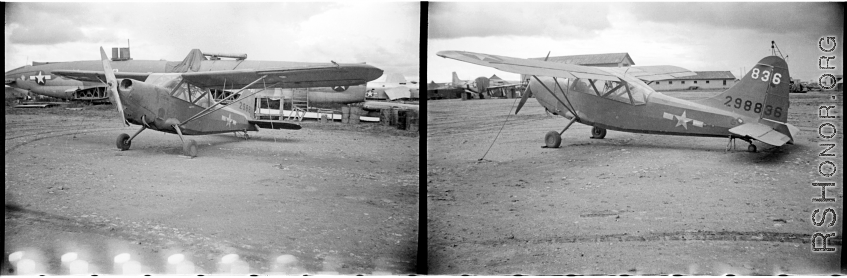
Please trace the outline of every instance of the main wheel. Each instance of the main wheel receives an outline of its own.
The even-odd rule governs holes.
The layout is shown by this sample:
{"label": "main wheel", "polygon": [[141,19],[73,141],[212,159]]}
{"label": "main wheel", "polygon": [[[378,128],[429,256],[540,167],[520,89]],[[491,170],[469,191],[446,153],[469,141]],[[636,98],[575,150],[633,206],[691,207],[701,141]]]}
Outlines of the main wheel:
{"label": "main wheel", "polygon": [[555,131],[548,131],[550,132],[546,133],[545,138],[546,147],[551,148],[557,148],[560,146],[561,142],[561,137],[559,133]]}
{"label": "main wheel", "polygon": [[131,145],[131,141],[129,141],[130,136],[129,135],[124,133],[125,134],[121,134],[117,137],[116,144],[117,148],[122,151],[127,150],[129,149]]}
{"label": "main wheel", "polygon": [[184,155],[187,156],[192,157],[192,158],[197,156],[197,148],[195,140],[191,139],[190,139],[184,144],[183,149]]}
{"label": "main wheel", "polygon": [[592,130],[592,137],[590,138],[597,139],[603,139],[606,135],[606,129],[601,128],[597,127],[593,127]]}
{"label": "main wheel", "polygon": [[757,152],[757,148],[754,144],[750,144],[747,149],[749,151],[747,152],[751,152],[753,153]]}

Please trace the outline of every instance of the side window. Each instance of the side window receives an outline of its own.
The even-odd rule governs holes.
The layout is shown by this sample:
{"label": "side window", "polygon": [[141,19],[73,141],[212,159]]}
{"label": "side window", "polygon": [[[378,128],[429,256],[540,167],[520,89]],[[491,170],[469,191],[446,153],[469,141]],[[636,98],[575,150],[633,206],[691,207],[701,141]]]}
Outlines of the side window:
{"label": "side window", "polygon": [[726,80],[723,80],[723,85],[726,85]]}

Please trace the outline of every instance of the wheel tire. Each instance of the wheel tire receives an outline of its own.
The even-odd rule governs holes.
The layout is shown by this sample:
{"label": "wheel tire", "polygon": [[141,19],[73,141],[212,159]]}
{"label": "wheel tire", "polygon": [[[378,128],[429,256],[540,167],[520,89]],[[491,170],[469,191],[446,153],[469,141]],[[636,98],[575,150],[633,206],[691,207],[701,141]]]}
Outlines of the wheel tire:
{"label": "wheel tire", "polygon": [[557,148],[560,146],[561,142],[561,137],[559,133],[555,131],[550,131],[545,135],[545,139],[546,147],[549,148]]}
{"label": "wheel tire", "polygon": [[122,151],[124,151],[129,149],[131,145],[131,141],[127,140],[131,137],[129,135],[124,133],[125,134],[121,134],[117,137],[116,144],[117,148]]}
{"label": "wheel tire", "polygon": [[590,138],[597,139],[601,139],[605,138],[607,132],[606,129],[601,128],[597,127],[593,127],[592,130],[592,137]]}
{"label": "wheel tire", "polygon": [[751,144],[747,147],[748,152],[756,153],[757,151],[757,147],[755,145]]}
{"label": "wheel tire", "polygon": [[183,149],[183,154],[186,156],[192,157],[193,158],[197,156],[197,145],[195,140],[191,139],[190,139],[184,144]]}

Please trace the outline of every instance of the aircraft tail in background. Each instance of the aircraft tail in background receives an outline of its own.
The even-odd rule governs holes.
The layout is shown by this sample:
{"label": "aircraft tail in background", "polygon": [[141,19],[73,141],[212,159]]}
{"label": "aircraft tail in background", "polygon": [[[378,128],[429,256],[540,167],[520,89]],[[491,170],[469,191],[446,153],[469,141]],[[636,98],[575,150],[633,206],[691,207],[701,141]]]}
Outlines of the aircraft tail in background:
{"label": "aircraft tail in background", "polygon": [[385,83],[406,83],[407,81],[403,75],[399,73],[389,73],[391,74],[387,74],[386,77]]}

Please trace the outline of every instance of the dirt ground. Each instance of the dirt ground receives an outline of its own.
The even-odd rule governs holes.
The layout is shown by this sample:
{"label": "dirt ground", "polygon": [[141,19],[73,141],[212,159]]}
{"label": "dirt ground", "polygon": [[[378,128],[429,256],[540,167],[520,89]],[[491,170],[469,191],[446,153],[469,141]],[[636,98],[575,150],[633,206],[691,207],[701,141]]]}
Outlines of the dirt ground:
{"label": "dirt ground", "polygon": [[[506,116],[516,105],[516,99],[429,101],[427,115],[427,193],[428,265],[431,274],[733,274],[739,275],[826,274],[840,272],[841,235],[830,238],[829,247],[836,247],[838,252],[811,252],[810,237],[815,232],[837,232],[842,230],[843,198],[842,185],[827,188],[827,197],[837,197],[837,203],[812,203],[811,198],[820,197],[820,187],[811,187],[812,181],[841,181],[843,176],[841,168],[833,178],[824,178],[816,171],[823,160],[816,155],[823,150],[816,129],[824,121],[818,118],[818,104],[838,105],[837,119],[828,121],[838,124],[837,157],[828,159],[843,166],[841,129],[843,102],[841,93],[791,94],[789,122],[802,130],[796,144],[768,150],[758,142],[759,153],[746,153],[747,143],[738,140],[738,151],[726,152],[727,139],[636,134],[609,130],[605,140],[590,139],[590,127],[578,123],[564,133],[561,149],[542,148],[544,135],[549,130],[560,131],[568,121],[564,118],[546,115],[543,108],[532,98],[517,115]],[[810,217],[814,209],[834,208],[838,215],[835,227],[815,227]],[[666,93],[680,98],[695,99],[716,95],[717,91]],[[502,127],[502,131],[484,159],[479,162]]]}
{"label": "dirt ground", "polygon": [[308,123],[299,131],[261,130],[246,141],[229,134],[190,137],[197,141],[199,156],[193,159],[182,156],[182,145],[176,135],[147,130],[137,137],[128,151],[118,151],[115,144],[118,133],[135,133],[138,127],[121,128],[114,110],[94,107],[81,111],[71,111],[60,108],[28,110],[6,107],[5,124],[5,213],[3,274],[47,273],[54,274],[89,273],[113,274],[128,273],[279,273],[402,274],[415,272],[419,213],[419,135],[382,126]]}

